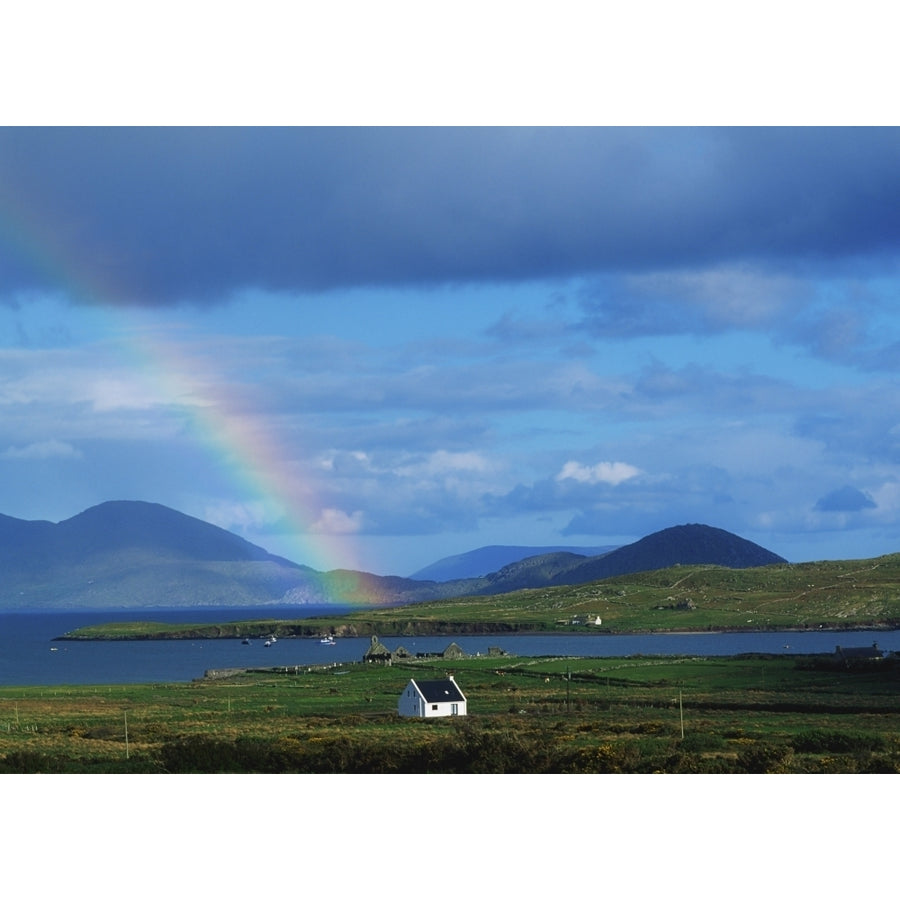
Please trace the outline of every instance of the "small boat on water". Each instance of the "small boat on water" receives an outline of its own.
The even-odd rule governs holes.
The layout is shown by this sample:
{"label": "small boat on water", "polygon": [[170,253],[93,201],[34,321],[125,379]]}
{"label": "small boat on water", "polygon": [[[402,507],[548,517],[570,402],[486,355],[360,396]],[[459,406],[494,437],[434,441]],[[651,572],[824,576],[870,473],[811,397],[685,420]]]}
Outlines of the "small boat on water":
{"label": "small boat on water", "polygon": [[248,638],[246,638],[242,640],[242,644],[245,645],[250,645],[251,643],[250,639]]}
{"label": "small boat on water", "polygon": [[321,644],[333,646],[336,642],[333,636],[327,636],[320,639],[319,643]]}

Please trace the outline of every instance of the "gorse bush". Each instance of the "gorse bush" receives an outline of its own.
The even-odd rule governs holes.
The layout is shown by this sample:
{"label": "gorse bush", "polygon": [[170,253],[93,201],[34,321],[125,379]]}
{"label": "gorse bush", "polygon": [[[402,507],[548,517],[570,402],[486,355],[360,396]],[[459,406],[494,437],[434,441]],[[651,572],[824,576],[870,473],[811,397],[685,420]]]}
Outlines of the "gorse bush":
{"label": "gorse bush", "polygon": [[272,741],[249,738],[229,740],[204,736],[193,736],[167,742],[160,748],[158,756],[161,770],[174,773],[272,773],[276,772],[295,773],[523,773],[580,770],[620,771],[619,765],[611,767],[604,759],[596,770],[589,755],[580,755],[539,733],[521,732],[508,728],[487,726],[470,720],[436,733],[424,728],[405,736],[404,741],[378,742],[364,736],[341,735],[332,737],[312,736],[285,737]]}
{"label": "gorse bush", "polygon": [[[194,736],[169,742],[159,752],[160,769],[174,773],[357,773],[378,774],[401,773],[489,774],[566,773],[621,773],[657,771],[674,763],[676,771],[710,771],[724,764],[693,760],[696,754],[675,745],[668,737],[654,745],[630,739],[617,739],[586,747],[573,745],[571,736],[551,726],[514,729],[497,723],[468,720],[438,731],[430,728],[410,729],[402,741],[374,741],[364,736],[297,736],[268,741],[241,737],[231,741],[202,736]],[[699,747],[705,743],[697,738],[690,746]],[[719,739],[707,742],[719,745]]]}
{"label": "gorse bush", "polygon": [[765,742],[755,743],[740,750],[737,755],[737,770],[755,774],[773,773],[791,772],[790,765],[793,755],[793,749],[790,745]]}
{"label": "gorse bush", "polygon": [[807,753],[840,753],[844,754],[882,752],[888,749],[888,741],[882,736],[856,731],[840,731],[817,729],[800,735],[793,739],[792,743],[796,751]]}

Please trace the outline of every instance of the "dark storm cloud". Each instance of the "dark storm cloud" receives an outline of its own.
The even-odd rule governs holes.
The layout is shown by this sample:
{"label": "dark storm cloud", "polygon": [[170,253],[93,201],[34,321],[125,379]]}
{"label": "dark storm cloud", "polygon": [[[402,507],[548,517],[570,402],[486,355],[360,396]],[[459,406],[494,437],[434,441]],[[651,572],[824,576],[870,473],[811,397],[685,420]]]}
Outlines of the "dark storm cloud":
{"label": "dark storm cloud", "polygon": [[900,238],[900,131],[893,129],[573,129],[2,129],[0,142],[0,295],[49,285],[78,269],[83,300],[156,303],[216,300],[246,286],[301,291],[372,285],[427,285],[446,282],[514,280],[705,265],[741,260],[756,264],[829,265],[894,251]]}
{"label": "dark storm cloud", "polygon": [[830,492],[815,503],[815,510],[829,512],[855,512],[865,509],[874,509],[878,505],[866,494],[851,486],[845,486]]}

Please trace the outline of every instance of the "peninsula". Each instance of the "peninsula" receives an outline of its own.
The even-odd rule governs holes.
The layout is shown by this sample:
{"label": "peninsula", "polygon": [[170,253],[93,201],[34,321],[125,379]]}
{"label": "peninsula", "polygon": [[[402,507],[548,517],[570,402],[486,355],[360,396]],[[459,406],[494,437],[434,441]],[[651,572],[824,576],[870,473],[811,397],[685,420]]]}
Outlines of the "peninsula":
{"label": "peninsula", "polygon": [[695,631],[879,628],[886,629],[900,627],[900,553],[870,559],[777,564],[741,569],[707,565],[682,565],[572,585],[526,589],[488,596],[470,596],[388,607],[371,607],[340,615],[290,619],[262,618],[228,623],[177,625],[149,622],[110,623],[77,629],[58,638],[62,640],[123,640],[243,638],[273,634],[280,637],[399,635],[433,635],[535,632],[632,633]]}

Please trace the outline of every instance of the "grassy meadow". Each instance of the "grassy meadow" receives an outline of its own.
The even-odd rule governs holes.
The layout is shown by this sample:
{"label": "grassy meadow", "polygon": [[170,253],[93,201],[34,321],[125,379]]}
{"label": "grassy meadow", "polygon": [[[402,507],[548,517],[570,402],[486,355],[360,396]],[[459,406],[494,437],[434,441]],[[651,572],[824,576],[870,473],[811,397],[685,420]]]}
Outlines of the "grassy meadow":
{"label": "grassy meadow", "polygon": [[[632,657],[627,659],[490,657],[402,662],[252,671],[187,683],[114,686],[0,688],[0,772],[62,772],[607,773],[831,773],[900,771],[900,661],[891,658],[853,666],[837,665],[828,657],[746,655],[729,658]],[[874,559],[779,565],[740,570],[709,566],[682,566],[579,585],[359,611],[342,616],[173,626],[154,623],[114,623],[78,630],[72,640],[236,637],[268,635],[407,635],[599,630],[610,633],[723,629],[887,628],[900,626],[900,553]],[[470,704],[467,718],[407,721],[396,716],[396,699],[410,677],[432,678],[453,672]]]}
{"label": "grassy meadow", "polygon": [[[720,629],[842,628],[878,625],[894,627],[900,622],[900,553],[874,559],[775,565],[750,569],[732,569],[716,566],[687,565],[611,578],[579,585],[531,589],[494,596],[461,598],[350,614],[336,622],[322,621],[323,626],[355,627],[361,633],[389,634],[459,632],[480,627],[498,631],[525,629],[548,631],[592,628],[614,633]],[[601,626],[584,624],[599,617]]]}
{"label": "grassy meadow", "polygon": [[[480,658],[387,665],[362,665],[248,672],[221,679],[147,685],[0,688],[0,773],[187,773],[191,772],[444,773],[643,773],[660,772],[735,773],[757,772],[814,773],[897,772],[900,768],[900,667],[891,659],[854,668],[835,666],[827,657],[753,656],[726,658]],[[469,716],[434,720],[401,719],[396,713],[396,699],[410,677],[433,678],[452,672],[468,698]]]}
{"label": "grassy meadow", "polygon": [[342,636],[501,633],[520,631],[599,631],[609,633],[720,630],[761,630],[900,626],[900,553],[872,559],[776,565],[750,569],[732,569],[715,566],[680,566],[577,585],[522,590],[502,595],[466,597],[386,608],[369,608],[348,614],[288,621],[265,619],[228,623],[172,626],[158,623],[114,623],[83,628],[70,635],[78,639],[214,638],[218,637],[303,636],[331,633]]}

